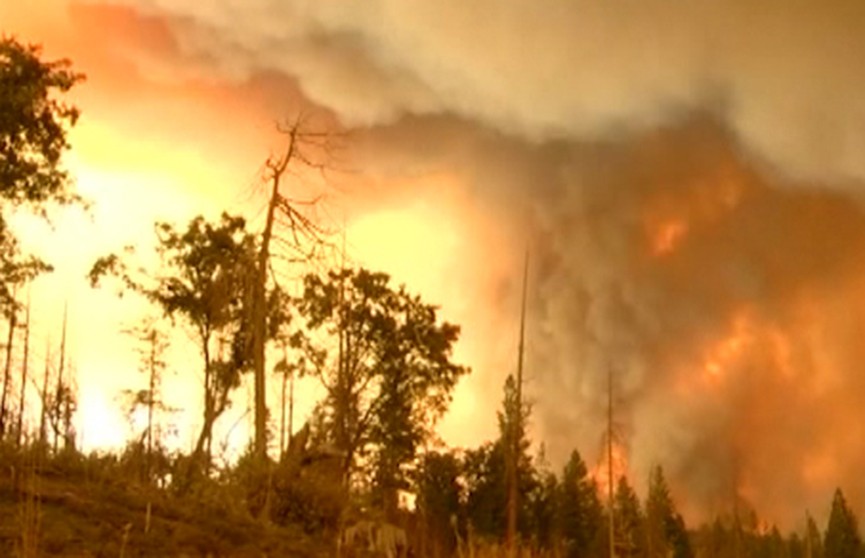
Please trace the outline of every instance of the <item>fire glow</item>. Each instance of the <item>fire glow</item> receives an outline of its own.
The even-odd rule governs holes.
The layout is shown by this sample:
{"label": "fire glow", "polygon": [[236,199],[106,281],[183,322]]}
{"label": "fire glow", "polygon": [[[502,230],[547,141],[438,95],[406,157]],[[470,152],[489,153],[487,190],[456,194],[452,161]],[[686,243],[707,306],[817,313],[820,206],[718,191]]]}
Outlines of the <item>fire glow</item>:
{"label": "fire glow", "polygon": [[688,231],[688,224],[684,221],[675,219],[663,223],[654,234],[651,243],[651,251],[653,256],[658,257],[666,255],[674,252],[685,237]]}
{"label": "fire glow", "polygon": [[611,447],[612,461],[609,460],[606,445],[603,451],[601,461],[590,471],[589,476],[593,479],[597,486],[599,495],[602,500],[606,499],[610,493],[610,477],[612,477],[614,490],[622,478],[627,479],[629,476],[629,468],[626,448],[617,438],[614,433]]}

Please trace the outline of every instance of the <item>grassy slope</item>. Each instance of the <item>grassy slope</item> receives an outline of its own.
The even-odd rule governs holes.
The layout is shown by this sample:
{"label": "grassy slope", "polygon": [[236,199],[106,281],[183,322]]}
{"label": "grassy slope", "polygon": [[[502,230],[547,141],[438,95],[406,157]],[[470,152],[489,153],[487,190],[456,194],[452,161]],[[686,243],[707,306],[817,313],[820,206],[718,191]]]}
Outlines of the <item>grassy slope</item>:
{"label": "grassy slope", "polygon": [[[111,557],[125,556],[179,557],[183,556],[244,557],[281,556],[312,557],[329,555],[323,545],[295,531],[265,525],[252,519],[240,510],[233,510],[229,500],[214,498],[208,503],[202,498],[182,500],[153,489],[146,490],[116,477],[111,479],[47,466],[38,474],[21,474],[13,462],[5,461],[0,469],[0,556],[16,556],[26,524],[25,512],[28,502],[38,501],[39,523],[36,533],[40,556]],[[145,534],[146,512],[148,500],[151,504],[150,532]]]}

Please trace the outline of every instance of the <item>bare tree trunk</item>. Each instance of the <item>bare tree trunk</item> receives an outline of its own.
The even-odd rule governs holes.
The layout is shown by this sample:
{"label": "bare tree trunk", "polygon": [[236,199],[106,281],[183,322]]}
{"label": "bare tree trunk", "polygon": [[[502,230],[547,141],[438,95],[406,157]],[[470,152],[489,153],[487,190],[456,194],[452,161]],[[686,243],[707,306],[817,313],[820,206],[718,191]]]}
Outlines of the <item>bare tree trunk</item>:
{"label": "bare tree trunk", "polygon": [[615,521],[613,463],[613,395],[612,371],[611,367],[608,371],[607,433],[608,437],[607,441],[608,477],[608,526],[609,548],[609,558],[615,558]]}
{"label": "bare tree trunk", "polygon": [[346,302],[345,284],[346,278],[344,262],[344,248],[343,255],[342,276],[340,282],[339,297],[338,351],[337,376],[334,397],[334,417],[335,429],[334,436],[337,449],[344,453],[343,471],[343,481],[346,487],[350,485],[351,464],[353,460],[353,453],[350,440],[349,424],[350,390],[348,375],[351,348],[350,335],[348,328],[348,310]]}
{"label": "bare tree trunk", "polygon": [[19,411],[17,419],[17,426],[16,430],[17,440],[17,447],[21,448],[23,437],[23,417],[26,410],[25,402],[27,377],[28,376],[29,354],[30,326],[30,310],[31,306],[29,292],[28,293],[28,298],[25,317],[26,317],[23,361],[22,366],[21,382],[19,402]]}
{"label": "bare tree trunk", "polygon": [[519,338],[516,389],[516,416],[512,419],[508,461],[508,477],[507,525],[506,542],[509,556],[514,556],[517,551],[518,506],[519,496],[518,481],[519,477],[518,462],[520,450],[519,445],[523,419],[522,396],[524,349],[528,268],[528,251],[525,256]]}
{"label": "bare tree trunk", "polygon": [[[348,453],[347,441],[348,435],[346,430],[347,422],[347,402],[344,397],[348,353],[347,310],[345,302],[345,251],[346,235],[344,226],[342,239],[341,266],[342,277],[340,281],[339,294],[338,352],[336,394],[334,405],[336,431],[335,436],[337,448]],[[344,471],[343,480],[347,483],[349,465],[348,458],[343,465]]]}
{"label": "bare tree trunk", "polygon": [[288,375],[287,368],[283,373],[281,391],[281,401],[280,424],[280,440],[279,452],[280,460],[286,449],[286,391]]}
{"label": "bare tree trunk", "polygon": [[298,128],[294,127],[289,132],[289,144],[286,152],[280,160],[268,162],[267,166],[270,172],[271,191],[257,264],[255,283],[253,291],[253,354],[255,405],[255,427],[254,452],[262,461],[267,455],[267,420],[265,360],[266,328],[266,291],[270,244],[272,237],[277,206],[280,198],[279,190],[281,180],[295,152]]}
{"label": "bare tree trunk", "polygon": [[289,399],[288,422],[288,446],[290,447],[292,443],[293,439],[293,422],[294,400],[294,375],[293,370],[290,377],[289,386]]}
{"label": "bare tree trunk", "polygon": [[204,389],[205,393],[204,410],[204,421],[200,435],[193,454],[200,457],[203,456],[206,461],[206,470],[209,471],[211,460],[211,447],[210,438],[214,421],[213,417],[214,409],[213,378],[209,344],[209,336],[206,336],[202,346],[205,362],[205,368]]}
{"label": "bare tree trunk", "polygon": [[209,470],[211,461],[211,443],[212,431],[215,420],[215,414],[212,408],[206,411],[203,423],[193,454],[202,458],[205,460],[206,469]]}
{"label": "bare tree trunk", "polygon": [[148,483],[151,479],[152,467],[153,425],[153,417],[155,393],[156,375],[157,332],[154,327],[150,333],[149,376],[148,408],[147,427],[146,467],[146,474]]}
{"label": "bare tree trunk", "polygon": [[66,341],[67,311],[68,307],[64,303],[64,308],[61,337],[60,356],[54,403],[55,421],[55,435],[53,443],[53,449],[56,454],[58,448],[59,428],[60,418],[60,414],[63,402],[63,380],[66,355],[65,357]]}
{"label": "bare tree trunk", "polygon": [[0,397],[0,439],[4,438],[6,433],[7,411],[7,402],[8,394],[11,388],[11,368],[13,347],[16,327],[17,327],[17,308],[13,307],[10,312],[8,323],[8,333],[6,349],[6,358],[4,372],[4,381],[2,393]]}
{"label": "bare tree trunk", "polygon": [[70,364],[69,374],[70,378],[63,387],[64,396],[63,403],[63,419],[64,441],[64,450],[75,450],[75,432],[72,423],[72,407],[75,401],[75,397],[73,394],[73,388],[76,369],[74,365]]}
{"label": "bare tree trunk", "polygon": [[42,405],[40,418],[39,437],[41,444],[47,444],[47,421],[49,410],[49,406],[51,402],[48,392],[48,388],[50,376],[50,365],[51,353],[50,340],[46,344],[46,350],[45,363],[42,388],[41,393]]}

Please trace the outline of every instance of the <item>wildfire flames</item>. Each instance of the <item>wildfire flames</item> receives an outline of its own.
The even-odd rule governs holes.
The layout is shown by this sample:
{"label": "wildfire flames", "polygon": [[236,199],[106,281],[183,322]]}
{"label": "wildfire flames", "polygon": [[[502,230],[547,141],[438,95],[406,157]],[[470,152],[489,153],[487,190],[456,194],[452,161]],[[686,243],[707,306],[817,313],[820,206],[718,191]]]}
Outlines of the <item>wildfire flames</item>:
{"label": "wildfire flames", "polygon": [[729,334],[709,347],[705,355],[702,367],[703,379],[708,382],[718,382],[724,379],[725,373],[736,364],[736,362],[754,339],[753,323],[745,310],[734,315]]}
{"label": "wildfire flames", "polygon": [[[603,449],[601,461],[590,471],[589,475],[594,481],[598,488],[599,496],[603,502],[607,499],[610,493],[610,470],[606,443]],[[612,459],[612,476],[614,488],[622,477],[628,478],[628,465],[626,448],[621,442],[617,440],[614,432],[614,437],[611,449]]]}
{"label": "wildfire flames", "polygon": [[[860,398],[865,382],[856,372],[863,358],[861,338],[865,327],[865,210],[837,193],[789,186],[784,178],[759,171],[734,148],[735,144],[710,125],[699,121],[662,133],[648,133],[612,150],[609,160],[629,162],[587,174],[600,187],[579,190],[584,208],[604,208],[603,219],[583,220],[559,206],[560,222],[548,216],[548,238],[559,238],[544,262],[544,247],[535,259],[555,271],[536,279],[545,299],[538,312],[546,336],[537,343],[535,367],[559,372],[539,380],[539,409],[549,447],[596,446],[598,466],[593,472],[603,492],[607,486],[606,458],[597,438],[606,430],[607,372],[614,370],[615,421],[622,426],[614,461],[615,477],[629,471],[639,491],[651,465],[660,464],[694,520],[728,509],[738,499],[746,501],[779,525],[789,525],[803,508],[820,509],[837,485],[854,495],[865,494],[865,485],[851,464],[861,462],[862,411]],[[571,403],[560,403],[566,393]]]}

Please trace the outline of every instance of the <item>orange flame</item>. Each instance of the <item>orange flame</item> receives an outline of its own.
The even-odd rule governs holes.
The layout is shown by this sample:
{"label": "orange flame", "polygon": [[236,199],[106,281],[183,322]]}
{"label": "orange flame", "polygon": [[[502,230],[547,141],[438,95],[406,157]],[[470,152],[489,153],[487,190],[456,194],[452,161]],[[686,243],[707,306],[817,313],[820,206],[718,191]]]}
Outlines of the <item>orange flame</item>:
{"label": "orange flame", "polygon": [[702,369],[704,380],[715,383],[722,380],[728,370],[741,360],[750,347],[759,345],[769,350],[774,370],[784,377],[792,376],[792,350],[788,336],[784,330],[774,325],[758,322],[746,308],[736,313],[733,317],[728,335],[711,346],[704,354]]}
{"label": "orange flame", "polygon": [[[606,439],[604,447],[600,460],[589,474],[589,475],[595,482],[598,488],[599,495],[604,502],[608,496],[610,484],[609,483],[609,472],[608,465],[610,462],[607,458]],[[628,476],[628,466],[626,448],[614,438],[612,445],[612,474],[614,489],[620,478]]]}

